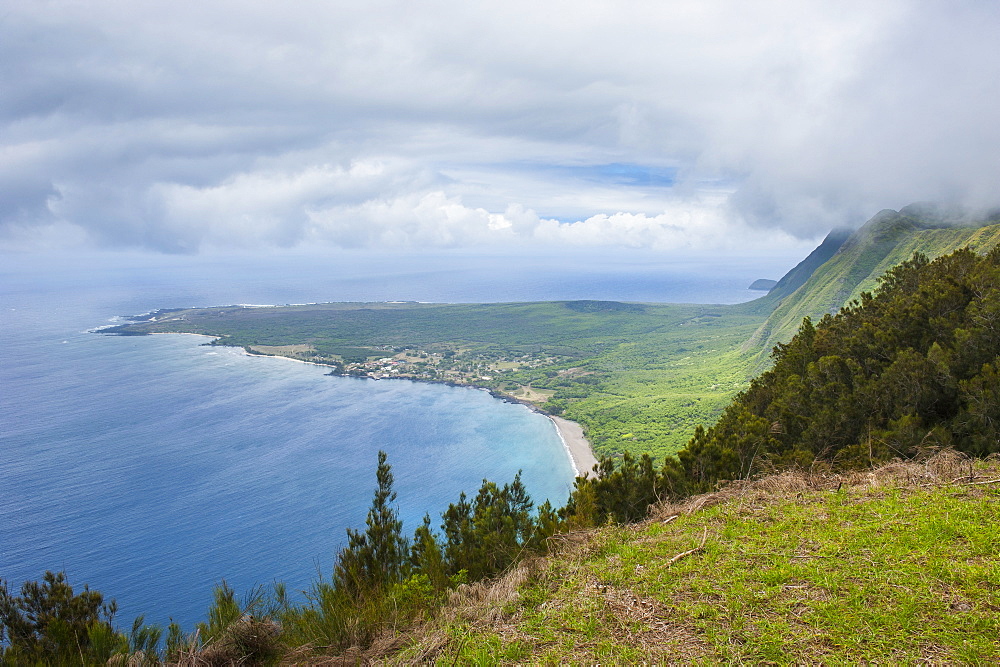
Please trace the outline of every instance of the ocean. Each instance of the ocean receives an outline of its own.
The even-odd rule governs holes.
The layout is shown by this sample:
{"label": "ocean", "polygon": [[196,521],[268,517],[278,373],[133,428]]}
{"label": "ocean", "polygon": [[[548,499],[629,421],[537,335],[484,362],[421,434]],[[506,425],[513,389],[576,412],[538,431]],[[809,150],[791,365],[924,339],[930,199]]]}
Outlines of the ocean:
{"label": "ocean", "polygon": [[757,277],[779,277],[796,259],[780,257],[742,262],[668,261],[648,251],[585,255],[413,254],[339,251],[325,254],[227,255],[179,257],[113,253],[0,256],[0,575],[14,589],[50,570],[64,570],[73,586],[87,585],[118,601],[120,626],[142,613],[148,622],[178,621],[187,631],[206,616],[214,585],[224,580],[240,592],[281,580],[300,598],[313,581],[330,574],[347,527],[362,527],[374,488],[377,451],[385,450],[394,473],[400,513],[409,534],[427,512],[437,526],[440,513],[463,492],[473,496],[484,478],[507,483],[520,469],[532,499],[562,505],[572,487],[573,470],[551,421],[525,408],[501,402],[478,390],[400,381],[376,381],[326,376],[326,369],[276,358],[250,357],[235,349],[204,346],[205,338],[181,335],[115,337],[92,332],[120,317],[166,307],[397,300],[468,302],[591,299],[655,302],[737,303],[760,295],[745,289]]}

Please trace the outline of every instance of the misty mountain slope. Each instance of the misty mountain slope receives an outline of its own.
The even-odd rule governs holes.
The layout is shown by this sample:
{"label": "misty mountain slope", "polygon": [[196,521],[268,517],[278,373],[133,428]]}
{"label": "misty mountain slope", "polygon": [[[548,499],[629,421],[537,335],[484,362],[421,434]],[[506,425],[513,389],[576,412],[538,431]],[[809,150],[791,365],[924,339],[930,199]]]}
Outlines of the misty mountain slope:
{"label": "misty mountain slope", "polygon": [[[1000,243],[1000,224],[996,224],[996,215],[989,220],[971,221],[927,206],[912,205],[897,211],[883,210],[844,241],[830,259],[817,268],[796,289],[776,294],[780,302],[744,346],[744,352],[759,354],[762,361],[776,343],[790,340],[806,315],[818,321],[825,313],[835,313],[865,292],[876,288],[880,275],[919,252],[932,259],[967,246],[979,253],[985,253]],[[759,301],[770,300],[776,290]]]}
{"label": "misty mountain slope", "polygon": [[831,231],[824,239],[808,256],[787,272],[765,296],[735,307],[746,311],[764,315],[769,314],[781,300],[793,293],[805,284],[814,273],[824,264],[835,255],[852,234],[850,230],[840,229]]}

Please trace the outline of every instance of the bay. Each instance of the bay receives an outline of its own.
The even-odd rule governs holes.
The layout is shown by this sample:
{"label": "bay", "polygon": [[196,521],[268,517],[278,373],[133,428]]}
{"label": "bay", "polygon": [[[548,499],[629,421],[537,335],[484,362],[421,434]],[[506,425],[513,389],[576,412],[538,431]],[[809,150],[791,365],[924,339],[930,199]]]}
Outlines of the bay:
{"label": "bay", "polygon": [[224,579],[240,592],[279,579],[298,592],[329,572],[349,526],[362,527],[373,488],[376,451],[386,450],[395,475],[399,507],[409,533],[426,511],[437,525],[440,512],[463,491],[473,495],[484,478],[506,483],[520,470],[535,501],[565,502],[574,473],[551,422],[543,417],[475,390],[400,381],[374,381],[326,376],[323,368],[272,358],[247,357],[240,350],[203,347],[204,338],[190,336],[110,337],[89,332],[122,316],[164,307],[384,300],[471,302],[590,298],[626,300],[732,303],[756,296],[745,286],[771,268],[755,261],[725,267],[664,262],[651,253],[567,257],[341,252],[311,255],[179,257],[103,253],[67,256],[3,256],[0,399],[0,575],[15,587],[49,569],[66,571],[72,584],[87,585],[119,600],[121,624],[142,613],[152,622],[178,621],[188,630],[205,615],[213,586]]}

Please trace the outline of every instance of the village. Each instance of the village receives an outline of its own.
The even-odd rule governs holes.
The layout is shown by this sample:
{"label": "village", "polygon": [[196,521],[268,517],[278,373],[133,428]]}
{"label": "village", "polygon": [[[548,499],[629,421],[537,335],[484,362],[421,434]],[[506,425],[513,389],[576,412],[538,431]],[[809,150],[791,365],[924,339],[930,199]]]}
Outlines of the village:
{"label": "village", "polygon": [[[337,375],[376,379],[406,379],[488,387],[510,393],[525,393],[523,372],[561,363],[566,360],[554,355],[508,352],[477,352],[464,349],[457,350],[430,351],[407,347],[378,346],[358,349],[353,356],[324,354],[307,344],[277,346],[255,345],[247,347],[247,353],[271,356],[282,356],[309,363],[331,366]],[[359,360],[371,352],[383,352],[384,356]],[[545,399],[550,392],[539,389],[535,398]],[[560,373],[554,371],[544,371],[545,376],[552,377]]]}
{"label": "village", "polygon": [[502,387],[504,377],[520,372],[558,363],[559,359],[549,355],[538,356],[530,354],[489,356],[463,351],[432,352],[413,349],[393,350],[391,355],[362,362],[341,363],[340,374],[378,379],[406,379],[443,382],[481,386],[495,386],[512,390],[521,385],[514,383],[509,387]]}

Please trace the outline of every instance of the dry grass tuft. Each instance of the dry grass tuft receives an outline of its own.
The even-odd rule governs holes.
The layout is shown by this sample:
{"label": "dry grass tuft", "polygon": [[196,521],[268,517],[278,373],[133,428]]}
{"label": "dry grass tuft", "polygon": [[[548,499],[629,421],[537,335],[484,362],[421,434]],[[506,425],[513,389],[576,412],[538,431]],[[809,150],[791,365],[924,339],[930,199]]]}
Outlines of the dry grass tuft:
{"label": "dry grass tuft", "polygon": [[1000,456],[992,455],[985,459],[974,459],[952,449],[925,451],[914,460],[907,461],[895,460],[870,470],[834,474],[824,470],[789,470],[766,475],[758,479],[730,481],[716,491],[692,497],[676,502],[666,502],[651,508],[649,521],[668,521],[673,515],[689,515],[721,503],[735,500],[755,502],[782,497],[793,497],[812,492],[842,489],[869,491],[880,489],[935,486],[953,484],[986,482],[1000,475]]}
{"label": "dry grass tuft", "polygon": [[402,633],[390,629],[375,640],[367,650],[353,648],[338,656],[321,658],[309,655],[307,650],[286,656],[284,663],[300,665],[345,665],[382,664],[407,647],[418,646],[417,652],[409,657],[408,664],[421,664],[435,662],[452,644],[454,638],[440,629],[443,624],[467,624],[477,627],[501,628],[510,625],[504,611],[505,607],[518,599],[520,588],[539,574],[545,560],[538,558],[529,558],[508,572],[492,580],[460,585],[450,596],[434,620],[407,629]]}
{"label": "dry grass tuft", "polygon": [[234,665],[246,665],[261,664],[276,657],[280,651],[279,639],[280,629],[275,622],[268,620],[260,620],[247,616],[230,625],[219,638],[202,648],[182,651],[175,664],[179,667],[228,667]]}
{"label": "dry grass tuft", "polygon": [[670,608],[655,599],[639,595],[628,589],[604,585],[594,582],[590,589],[600,595],[609,614],[618,627],[618,635],[625,644],[645,648],[649,653],[649,658],[657,661],[690,662],[715,656],[715,649],[681,619],[676,619]]}
{"label": "dry grass tuft", "polygon": [[439,618],[446,621],[461,621],[473,623],[495,623],[503,617],[503,607],[518,600],[520,587],[537,575],[542,568],[543,560],[539,558],[530,558],[494,580],[489,580],[460,586],[452,592]]}

